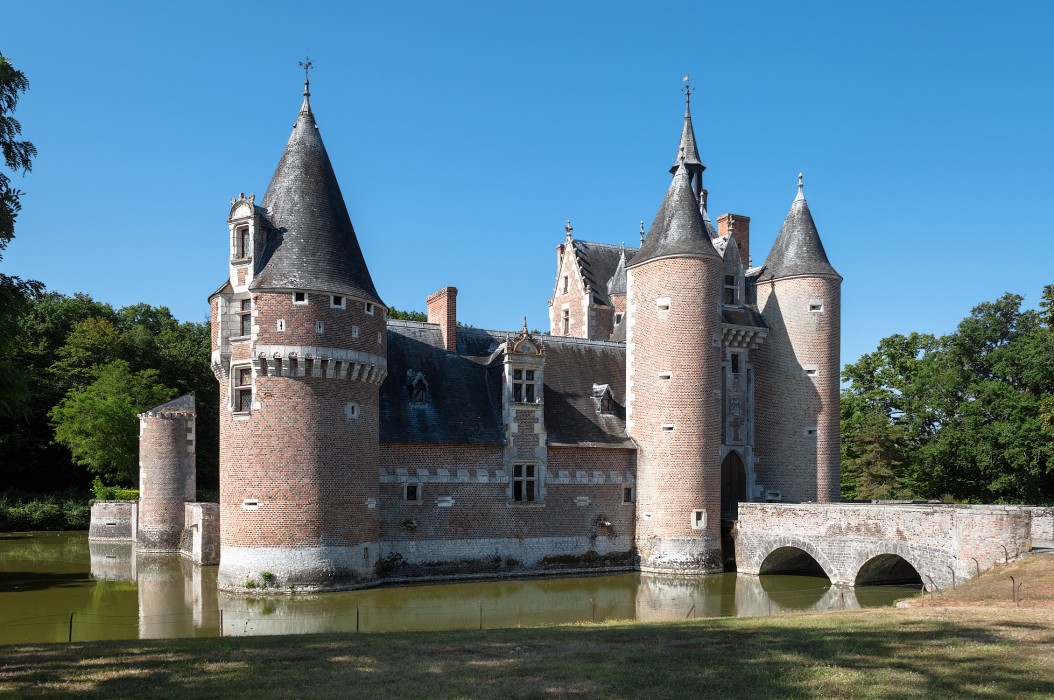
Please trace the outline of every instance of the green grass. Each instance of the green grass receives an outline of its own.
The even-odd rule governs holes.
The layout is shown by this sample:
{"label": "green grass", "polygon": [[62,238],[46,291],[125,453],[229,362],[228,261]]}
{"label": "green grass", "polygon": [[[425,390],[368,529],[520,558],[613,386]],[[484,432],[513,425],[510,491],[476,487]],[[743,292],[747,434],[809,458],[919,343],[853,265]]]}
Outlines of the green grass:
{"label": "green grass", "polygon": [[671,698],[918,697],[1048,697],[1054,694],[1054,614],[1049,610],[930,608],[748,618],[716,618],[667,623],[622,623],[544,628],[422,633],[386,633],[82,643],[4,647],[0,652],[0,697],[121,698],[162,691],[166,698],[216,697],[289,698],[327,697],[504,698],[567,696],[615,698]]}

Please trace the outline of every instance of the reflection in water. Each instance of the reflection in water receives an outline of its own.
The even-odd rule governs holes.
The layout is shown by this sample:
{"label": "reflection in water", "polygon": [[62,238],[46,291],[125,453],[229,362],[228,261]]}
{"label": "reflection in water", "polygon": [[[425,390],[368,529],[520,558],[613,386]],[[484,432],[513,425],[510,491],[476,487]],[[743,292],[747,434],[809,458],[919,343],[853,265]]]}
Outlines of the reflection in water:
{"label": "reflection in water", "polygon": [[70,611],[74,612],[74,640],[211,636],[222,635],[243,635],[532,626],[617,619],[668,620],[714,616],[757,616],[789,611],[885,606],[913,592],[894,588],[837,588],[824,578],[797,576],[740,576],[729,574],[684,578],[632,573],[581,578],[529,579],[384,588],[317,595],[241,597],[216,592],[216,567],[197,567],[175,555],[136,555],[130,544],[88,543],[84,533],[36,533],[32,535],[0,536],[0,644],[67,640]]}

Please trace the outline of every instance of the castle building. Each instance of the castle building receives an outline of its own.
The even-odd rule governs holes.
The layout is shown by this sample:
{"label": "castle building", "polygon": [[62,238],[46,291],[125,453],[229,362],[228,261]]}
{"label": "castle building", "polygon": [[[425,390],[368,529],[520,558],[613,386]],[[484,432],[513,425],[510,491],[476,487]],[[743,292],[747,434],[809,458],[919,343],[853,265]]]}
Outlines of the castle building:
{"label": "castle building", "polygon": [[457,288],[447,286],[427,298],[428,322],[390,320],[367,266],[312,111],[307,80],[304,101],[284,153],[259,205],[252,195],[233,198],[228,217],[230,255],[228,280],[211,296],[213,367],[221,388],[220,587],[230,590],[271,586],[295,590],[324,590],[411,579],[609,569],[688,574],[721,571],[729,557],[730,533],[740,501],[837,501],[840,278],[827,259],[799,182],[797,196],[764,264],[750,268],[748,216],[724,215],[713,226],[689,104],[669,188],[639,248],[576,240],[568,221],[565,240],[557,248],[557,274],[550,309],[550,334],[483,330],[457,325]]}

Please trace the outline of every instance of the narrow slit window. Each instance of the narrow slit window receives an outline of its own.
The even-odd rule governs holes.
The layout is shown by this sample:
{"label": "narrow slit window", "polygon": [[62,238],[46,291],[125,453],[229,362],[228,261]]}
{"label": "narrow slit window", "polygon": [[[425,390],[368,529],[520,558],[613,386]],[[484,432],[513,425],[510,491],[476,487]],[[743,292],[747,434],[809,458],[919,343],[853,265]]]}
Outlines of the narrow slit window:
{"label": "narrow slit window", "polygon": [[323,334],[325,331],[325,322],[321,320],[317,320],[315,326],[315,330],[317,334]]}
{"label": "narrow slit window", "polygon": [[245,259],[250,257],[251,253],[251,242],[249,230],[248,228],[239,228],[237,234],[237,257],[240,259]]}
{"label": "narrow slit window", "polygon": [[404,486],[404,496],[403,500],[406,502],[422,502],[422,492],[421,485],[417,483],[406,483]]}
{"label": "narrow slit window", "polygon": [[665,424],[661,426],[661,433],[673,433],[675,425],[670,424]]}
{"label": "narrow slit window", "polygon": [[671,303],[669,298],[661,298],[656,301],[656,306],[658,311],[662,312],[666,312],[670,310]]}
{"label": "narrow slit window", "polygon": [[634,503],[634,490],[632,486],[624,486],[623,489],[623,503]]}
{"label": "narrow slit window", "polygon": [[283,319],[278,319],[277,322],[277,332],[284,332],[285,330],[285,320]]}
{"label": "narrow slit window", "polygon": [[824,311],[824,306],[822,300],[816,299],[812,299],[809,304],[809,311],[815,313],[819,313]]}

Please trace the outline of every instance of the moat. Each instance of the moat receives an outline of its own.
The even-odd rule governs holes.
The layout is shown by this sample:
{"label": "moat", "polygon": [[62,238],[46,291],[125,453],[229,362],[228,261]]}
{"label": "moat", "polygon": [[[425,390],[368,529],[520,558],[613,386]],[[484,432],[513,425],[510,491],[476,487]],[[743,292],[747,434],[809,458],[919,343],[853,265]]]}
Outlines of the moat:
{"label": "moat", "polygon": [[85,532],[65,533],[0,533],[0,644],[67,641],[72,624],[73,641],[112,639],[212,636],[223,635],[292,634],[319,632],[362,632],[527,626],[622,619],[663,620],[716,616],[756,616],[796,611],[886,606],[915,592],[895,587],[838,588],[823,577],[720,574],[686,579],[672,579],[633,573],[585,577],[487,581],[382,588],[307,596],[238,597],[216,591],[216,567],[197,567],[174,555],[134,556],[131,545],[89,544]]}

